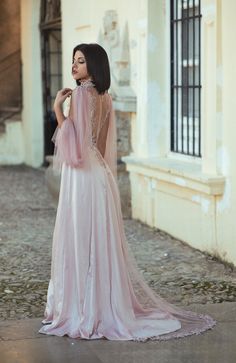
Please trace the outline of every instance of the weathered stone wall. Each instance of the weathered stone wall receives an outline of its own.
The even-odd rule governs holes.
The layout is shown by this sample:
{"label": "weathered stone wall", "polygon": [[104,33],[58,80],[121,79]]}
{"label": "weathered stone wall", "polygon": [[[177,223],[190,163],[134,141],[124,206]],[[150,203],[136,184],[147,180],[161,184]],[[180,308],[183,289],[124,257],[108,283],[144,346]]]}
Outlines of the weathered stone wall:
{"label": "weathered stone wall", "polygon": [[119,161],[123,155],[124,156],[125,156],[130,154],[131,150],[131,138],[130,129],[131,117],[131,113],[129,112],[116,111],[115,113],[116,117],[117,133],[117,155]]}
{"label": "weathered stone wall", "polygon": [[124,218],[131,218],[131,198],[130,183],[129,174],[126,170],[125,163],[121,161],[121,157],[124,156],[129,155],[131,151],[131,112],[126,112],[116,111],[117,136],[117,159],[118,164],[117,168],[118,176],[118,183],[120,192],[122,213]]}

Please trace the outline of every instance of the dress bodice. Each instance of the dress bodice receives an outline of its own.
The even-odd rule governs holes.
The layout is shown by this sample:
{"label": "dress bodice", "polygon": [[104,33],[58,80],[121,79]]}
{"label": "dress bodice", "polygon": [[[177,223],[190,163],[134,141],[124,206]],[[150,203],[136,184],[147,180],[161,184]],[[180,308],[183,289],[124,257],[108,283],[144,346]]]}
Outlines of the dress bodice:
{"label": "dress bodice", "polygon": [[109,117],[111,110],[111,96],[106,92],[103,94],[99,94],[96,89],[94,84],[90,79],[81,83],[78,87],[81,88],[86,89],[86,92],[88,92],[88,101],[89,123],[90,123],[89,128],[90,130],[89,135],[91,143],[98,148],[98,149],[103,157],[105,153],[107,135],[109,124]]}

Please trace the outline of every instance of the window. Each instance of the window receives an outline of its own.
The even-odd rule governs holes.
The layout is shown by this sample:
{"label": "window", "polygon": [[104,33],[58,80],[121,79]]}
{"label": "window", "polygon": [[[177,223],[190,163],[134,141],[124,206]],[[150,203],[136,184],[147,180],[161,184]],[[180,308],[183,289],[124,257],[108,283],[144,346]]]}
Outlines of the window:
{"label": "window", "polygon": [[171,18],[171,151],[192,156],[201,157],[201,67],[201,19],[200,0],[170,0]]}

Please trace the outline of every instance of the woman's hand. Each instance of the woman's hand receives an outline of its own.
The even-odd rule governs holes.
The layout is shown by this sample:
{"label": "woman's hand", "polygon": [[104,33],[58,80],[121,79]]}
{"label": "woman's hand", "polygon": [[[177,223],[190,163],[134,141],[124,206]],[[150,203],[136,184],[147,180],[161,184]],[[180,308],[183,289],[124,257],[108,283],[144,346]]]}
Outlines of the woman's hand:
{"label": "woman's hand", "polygon": [[68,88],[64,88],[60,90],[57,93],[54,103],[54,109],[59,127],[61,127],[61,126],[65,119],[66,118],[63,112],[62,107],[63,102],[65,101],[67,97],[70,97],[72,93],[72,89]]}
{"label": "woman's hand", "polygon": [[71,96],[72,92],[72,89],[68,88],[64,88],[60,90],[57,93],[54,103],[54,109],[58,107],[62,107],[61,106],[66,99],[66,98]]}

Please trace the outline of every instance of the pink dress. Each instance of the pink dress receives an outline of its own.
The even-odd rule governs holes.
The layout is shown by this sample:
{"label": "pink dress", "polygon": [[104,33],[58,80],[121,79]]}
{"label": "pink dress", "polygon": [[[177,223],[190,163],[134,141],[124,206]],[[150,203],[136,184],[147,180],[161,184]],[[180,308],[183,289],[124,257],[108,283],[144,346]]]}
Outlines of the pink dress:
{"label": "pink dress", "polygon": [[61,185],[53,238],[51,274],[48,290],[44,324],[38,332],[45,334],[61,336],[67,335],[73,338],[91,339],[106,338],[110,340],[125,340],[144,341],[148,339],[163,340],[201,333],[214,326],[216,322],[209,316],[186,311],[172,305],[157,295],[147,284],[138,269],[125,237],[118,189],[116,179],[116,128],[111,96],[107,93],[99,95],[90,81],[75,88],[72,94],[71,105],[69,115],[54,135],[55,144],[54,167],[61,168]]}

